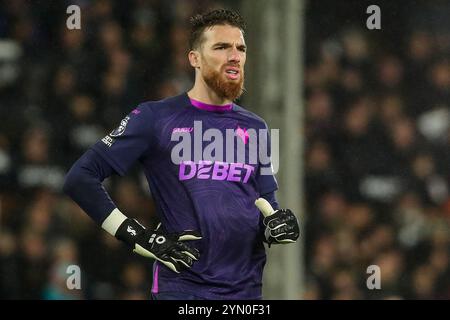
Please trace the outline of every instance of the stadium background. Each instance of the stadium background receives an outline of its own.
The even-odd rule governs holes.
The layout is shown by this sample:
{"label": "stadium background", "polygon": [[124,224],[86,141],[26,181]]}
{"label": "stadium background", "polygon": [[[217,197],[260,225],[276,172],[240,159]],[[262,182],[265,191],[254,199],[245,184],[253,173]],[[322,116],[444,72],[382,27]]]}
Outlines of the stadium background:
{"label": "stadium background", "polygon": [[[16,0],[0,2],[0,299],[148,299],[151,285],[151,262],[133,255],[120,243],[99,229],[74,203],[61,193],[64,174],[75,160],[92,144],[113,128],[140,101],[160,98],[179,93],[191,87],[193,74],[186,58],[187,30],[185,21],[193,12],[224,6],[239,10],[247,19],[249,29],[246,39],[248,46],[247,91],[240,104],[264,116],[271,127],[290,131],[289,137],[282,136],[280,178],[283,187],[278,195],[283,205],[290,207],[295,197],[303,231],[301,243],[288,249],[272,248],[265,277],[266,297],[278,299],[450,299],[450,203],[449,192],[450,170],[450,58],[450,1],[444,1],[311,1],[142,1],[32,1]],[[140,171],[136,168],[125,178],[107,180],[107,187],[120,210],[150,226],[155,225],[154,206]],[[365,25],[368,4],[379,4],[382,13],[381,30],[368,30]],[[81,266],[82,290],[66,290],[67,265]],[[66,8],[73,3],[81,7],[82,30],[68,30]],[[366,268],[373,263],[381,268],[381,290],[368,290]],[[282,166],[292,150],[285,146],[293,146],[301,156]],[[290,285],[293,291],[279,290],[276,283]],[[282,84],[287,73],[292,80],[288,86]],[[292,99],[278,100],[287,92]],[[280,24],[285,20],[299,29]]]}

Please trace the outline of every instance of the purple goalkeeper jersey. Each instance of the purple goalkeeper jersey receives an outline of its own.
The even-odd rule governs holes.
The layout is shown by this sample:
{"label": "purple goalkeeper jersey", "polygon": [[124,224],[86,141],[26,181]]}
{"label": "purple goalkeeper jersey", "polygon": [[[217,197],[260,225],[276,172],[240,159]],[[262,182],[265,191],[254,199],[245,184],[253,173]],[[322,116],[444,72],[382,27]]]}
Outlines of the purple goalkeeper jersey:
{"label": "purple goalkeeper jersey", "polygon": [[[180,292],[189,293],[207,299],[260,299],[262,291],[262,276],[266,258],[261,225],[261,214],[253,202],[261,195],[275,191],[278,186],[273,174],[261,174],[261,169],[271,167],[270,163],[252,160],[248,132],[268,128],[263,119],[235,104],[220,107],[195,103],[185,94],[165,99],[142,103],[120,122],[120,126],[92,147],[120,174],[124,175],[137,160],[141,163],[157,208],[157,213],[164,229],[169,233],[195,230],[201,233],[202,239],[186,242],[199,250],[201,256],[190,269],[175,273],[157,261],[154,267],[153,292]],[[222,151],[222,162],[195,158],[199,147],[206,153],[217,157]],[[208,129],[215,129],[211,135],[222,133],[223,141],[207,134]],[[233,132],[234,147],[226,137],[228,133]],[[210,153],[213,140],[219,147]],[[183,144],[186,148],[180,151],[181,142],[186,142],[190,139],[190,143]],[[244,147],[246,156],[237,160]],[[182,156],[181,160],[174,161],[174,155]],[[234,152],[232,157],[226,157],[230,150]],[[263,143],[258,137],[258,145]]]}

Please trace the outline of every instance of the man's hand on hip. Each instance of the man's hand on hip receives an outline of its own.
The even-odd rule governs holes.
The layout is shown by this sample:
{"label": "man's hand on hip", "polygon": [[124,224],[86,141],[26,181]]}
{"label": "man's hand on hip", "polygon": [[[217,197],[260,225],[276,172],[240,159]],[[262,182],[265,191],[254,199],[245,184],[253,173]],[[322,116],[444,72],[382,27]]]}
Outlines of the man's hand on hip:
{"label": "man's hand on hip", "polygon": [[116,233],[118,239],[123,241],[131,247],[135,253],[148,258],[156,259],[175,272],[179,273],[180,271],[191,267],[194,262],[199,259],[199,254],[198,250],[187,245],[182,241],[197,240],[201,239],[200,233],[189,230],[179,234],[170,234],[163,232],[160,228],[161,224],[154,230],[146,229],[134,219],[127,219],[121,224]]}

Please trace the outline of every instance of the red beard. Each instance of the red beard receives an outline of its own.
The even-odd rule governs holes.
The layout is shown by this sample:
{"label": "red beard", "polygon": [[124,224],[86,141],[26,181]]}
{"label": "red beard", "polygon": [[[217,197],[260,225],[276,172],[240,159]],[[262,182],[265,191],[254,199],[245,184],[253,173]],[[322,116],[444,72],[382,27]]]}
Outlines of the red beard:
{"label": "red beard", "polygon": [[233,101],[239,98],[242,94],[244,90],[244,72],[241,68],[240,73],[240,77],[238,81],[229,80],[224,76],[225,66],[220,72],[216,71],[208,65],[206,63],[203,76],[205,82],[220,98],[229,100]]}

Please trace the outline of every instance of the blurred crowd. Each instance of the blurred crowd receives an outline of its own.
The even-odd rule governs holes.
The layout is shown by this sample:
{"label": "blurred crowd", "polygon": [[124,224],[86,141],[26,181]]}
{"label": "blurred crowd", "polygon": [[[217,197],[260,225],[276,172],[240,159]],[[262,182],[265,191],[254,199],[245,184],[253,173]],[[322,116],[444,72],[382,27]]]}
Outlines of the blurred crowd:
{"label": "blurred crowd", "polygon": [[[152,261],[133,255],[123,244],[99,229],[82,210],[61,192],[65,174],[73,163],[89,147],[118,125],[121,119],[142,101],[170,96],[189,89],[193,82],[193,73],[186,58],[189,32],[186,23],[191,14],[219,6],[211,1],[155,1],[151,0],[115,1],[110,0],[32,1],[17,0],[0,2],[0,162],[0,298],[24,299],[150,299]],[[124,179],[109,178],[104,184],[119,208],[149,227],[156,227],[153,202],[141,172],[136,168]],[[66,28],[67,7],[74,4],[81,8],[81,30]],[[68,277],[72,275],[66,267],[77,264],[81,271],[81,290],[68,290],[66,284]]]}
{"label": "blurred crowd", "polygon": [[[19,299],[149,299],[152,261],[132,255],[120,242],[99,229],[79,207],[60,192],[64,176],[72,164],[86,149],[104,136],[139,102],[178,94],[192,86],[193,73],[186,58],[188,31],[184,23],[192,13],[220,5],[209,1],[106,0],[38,1],[14,0],[0,4],[0,298]],[[405,28],[395,44],[381,32],[372,34],[362,28],[337,28],[327,35],[314,33],[314,28],[307,24],[305,81],[306,137],[305,181],[307,205],[305,231],[307,279],[305,299],[450,298],[450,200],[449,195],[450,165],[449,95],[450,89],[450,29],[431,27]],[[153,201],[140,171],[134,168],[126,178],[111,177],[104,183],[118,207],[150,227],[156,225]],[[66,29],[66,7],[77,3],[82,9],[81,30]],[[66,284],[70,264],[81,266],[81,290],[68,290]],[[381,290],[367,290],[368,265],[379,265],[381,272]],[[307,19],[312,22],[316,17],[312,11]],[[236,1],[220,1],[230,7]]]}
{"label": "blurred crowd", "polygon": [[[390,22],[382,8],[382,31],[369,31],[360,24],[344,23],[328,33],[308,32],[306,39],[307,61],[305,74],[306,134],[307,147],[305,151],[306,229],[307,299],[450,299],[450,87],[450,26],[448,21],[437,25],[436,18],[450,15],[450,6],[448,2],[433,2],[436,6],[422,7],[418,16],[413,6],[402,12],[409,18],[400,20],[401,12],[395,13],[396,23],[404,26],[394,34],[386,25]],[[372,265],[378,266],[381,273],[381,290],[368,290],[367,280],[374,272],[367,268]],[[308,23],[309,30],[321,20]]]}

